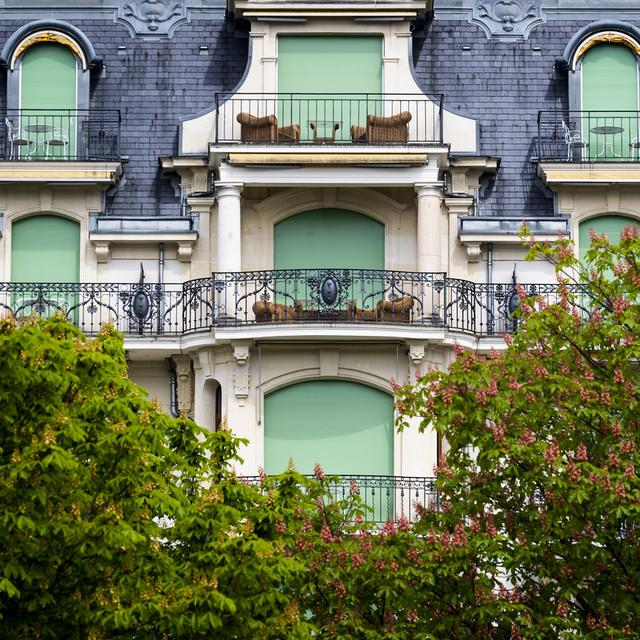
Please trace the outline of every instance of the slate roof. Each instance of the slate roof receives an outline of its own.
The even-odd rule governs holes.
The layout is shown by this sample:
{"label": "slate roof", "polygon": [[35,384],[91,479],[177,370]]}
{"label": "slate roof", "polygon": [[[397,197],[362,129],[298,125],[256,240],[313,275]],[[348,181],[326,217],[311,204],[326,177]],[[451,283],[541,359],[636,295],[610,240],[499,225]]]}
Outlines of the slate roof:
{"label": "slate roof", "polygon": [[[102,77],[92,79],[90,102],[91,108],[120,109],[122,116],[121,153],[129,158],[125,168],[126,181],[120,190],[107,200],[107,213],[118,215],[179,215],[180,202],[168,177],[160,173],[158,158],[176,154],[178,122],[180,118],[211,107],[215,91],[230,91],[240,79],[246,66],[248,39],[234,32],[231,24],[222,20],[195,19],[175,31],[172,38],[154,41],[131,37],[125,26],[104,19],[74,20],[56,11],[55,18],[66,19],[84,32],[94,45],[96,52],[105,61]],[[1,21],[0,26],[0,44],[4,41],[25,22]],[[0,107],[5,108],[6,91],[0,91]],[[200,45],[208,45],[208,53],[201,56]],[[6,86],[6,72],[2,72],[1,82]]]}
{"label": "slate roof", "polygon": [[535,149],[538,110],[568,108],[567,74],[555,70],[555,60],[560,57],[566,44],[581,24],[565,21],[543,25],[534,29],[527,41],[503,42],[488,38],[478,26],[459,21],[446,22],[434,20],[426,37],[414,42],[414,55],[416,74],[427,93],[445,93],[445,104],[472,114],[481,120],[481,153],[501,158],[501,166],[495,180],[491,180],[481,194],[479,209],[480,215],[535,216],[553,214],[553,201],[535,180],[535,168],[530,161]]}
{"label": "slate roof", "polygon": [[[87,34],[105,65],[102,76],[93,80],[90,105],[97,108],[119,108],[123,119],[121,152],[129,158],[124,186],[107,199],[107,212],[116,215],[178,215],[180,202],[168,177],[160,173],[157,158],[175,154],[179,119],[212,106],[214,92],[233,90],[247,66],[247,34],[235,32],[231,20],[209,19],[201,12],[175,30],[172,38],[155,40],[131,37],[125,27],[96,14],[96,19],[74,19],[61,11],[51,11],[57,19],[66,19]],[[498,176],[484,185],[479,204],[480,215],[527,216],[553,215],[553,200],[535,180],[535,168],[531,163],[537,131],[536,122],[538,109],[567,109],[567,74],[556,70],[554,64],[575,32],[589,22],[584,19],[569,20],[566,14],[554,21],[549,15],[546,24],[534,28],[528,39],[505,42],[488,38],[480,27],[465,20],[436,16],[424,36],[413,40],[416,77],[428,94],[445,93],[445,104],[481,119],[481,153],[502,158]],[[21,21],[3,20],[0,24],[0,44],[29,19]],[[204,56],[199,46],[209,46]],[[6,98],[0,91],[0,107]]]}

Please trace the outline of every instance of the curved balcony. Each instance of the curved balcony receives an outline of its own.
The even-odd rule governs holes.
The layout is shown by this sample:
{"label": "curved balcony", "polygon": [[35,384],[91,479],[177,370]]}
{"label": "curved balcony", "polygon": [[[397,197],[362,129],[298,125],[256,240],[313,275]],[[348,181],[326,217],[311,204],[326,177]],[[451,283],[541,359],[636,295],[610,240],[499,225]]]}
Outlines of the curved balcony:
{"label": "curved balcony", "polygon": [[[445,273],[434,273],[336,268],[221,273],[179,284],[125,283],[0,283],[0,314],[4,317],[22,318],[34,315],[47,317],[60,312],[88,335],[95,335],[107,322],[131,337],[176,336],[242,326],[345,325],[368,327],[387,325],[434,328],[478,336],[493,336],[516,331],[517,321],[514,312],[518,304],[518,295],[512,284],[483,284],[447,277]],[[521,284],[526,294],[542,296],[548,305],[559,299],[558,287],[553,284]],[[577,298],[576,305],[588,311],[589,304]]]}
{"label": "curved balcony", "polygon": [[[388,522],[398,523],[402,520],[409,523],[417,521],[420,513],[423,509],[439,507],[439,499],[435,484],[435,478],[431,477],[364,475],[347,475],[331,476],[331,479],[326,481],[326,486],[333,500],[339,501],[344,500],[351,494],[356,493],[369,510],[364,517],[366,521],[381,524]],[[262,483],[260,476],[244,476],[240,480],[258,486]],[[313,475],[307,477],[313,480]]]}

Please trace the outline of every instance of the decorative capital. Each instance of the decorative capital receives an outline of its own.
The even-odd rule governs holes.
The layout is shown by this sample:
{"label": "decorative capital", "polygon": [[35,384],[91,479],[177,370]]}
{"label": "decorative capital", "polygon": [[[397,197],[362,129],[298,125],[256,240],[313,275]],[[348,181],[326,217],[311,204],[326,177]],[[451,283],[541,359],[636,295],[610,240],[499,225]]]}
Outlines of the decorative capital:
{"label": "decorative capital", "polygon": [[185,2],[176,0],[120,0],[117,12],[117,20],[127,25],[132,36],[153,37],[170,37],[177,26],[188,19],[187,7]]}
{"label": "decorative capital", "polygon": [[478,24],[483,28],[488,38],[517,39],[527,39],[534,27],[546,21],[541,8],[541,0],[475,0],[471,22]]}

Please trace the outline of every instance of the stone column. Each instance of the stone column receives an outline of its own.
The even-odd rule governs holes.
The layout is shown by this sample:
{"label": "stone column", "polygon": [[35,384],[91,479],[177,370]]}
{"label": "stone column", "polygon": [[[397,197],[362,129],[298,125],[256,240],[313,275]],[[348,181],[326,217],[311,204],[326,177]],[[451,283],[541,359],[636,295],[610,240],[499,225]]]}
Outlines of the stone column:
{"label": "stone column", "polygon": [[218,204],[217,233],[217,247],[216,272],[241,272],[241,200],[242,184],[217,184],[216,189],[216,196]]}
{"label": "stone column", "polygon": [[415,184],[417,199],[417,272],[438,272],[442,270],[442,255],[441,206],[442,192],[438,185]]}

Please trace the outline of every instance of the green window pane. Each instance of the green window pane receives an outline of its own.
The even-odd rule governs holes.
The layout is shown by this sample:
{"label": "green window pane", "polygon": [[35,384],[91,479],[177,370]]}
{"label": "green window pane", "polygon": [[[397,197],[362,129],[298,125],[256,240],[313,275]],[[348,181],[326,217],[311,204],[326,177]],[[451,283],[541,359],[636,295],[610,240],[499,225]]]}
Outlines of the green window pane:
{"label": "green window pane", "polygon": [[[303,213],[290,217],[274,226],[274,269],[354,269],[383,270],[385,266],[384,249],[384,225],[364,215],[349,211],[334,209],[323,209]],[[358,308],[372,310],[381,298],[385,287],[384,278],[368,273],[361,279],[357,273],[351,273],[348,277],[348,293],[339,308],[345,312],[350,301],[354,301]],[[277,302],[289,304],[296,301],[313,314],[315,307],[313,290],[318,288],[312,277],[316,274],[311,272],[306,279],[279,280],[275,284]]]}
{"label": "green window pane", "polygon": [[270,474],[283,473],[291,459],[301,473],[312,473],[317,462],[330,474],[368,474],[393,475],[393,426],[394,408],[392,395],[358,383],[329,380],[318,380],[295,384],[270,393],[265,398],[265,471]]}
{"label": "green window pane", "polygon": [[589,154],[593,157],[605,159],[628,158],[634,153],[629,144],[638,137],[638,64],[636,55],[627,46],[614,44],[599,44],[587,51],[582,60],[582,110],[591,112],[598,111],[602,113],[591,113],[584,116],[581,125],[583,133],[589,142]]}
{"label": "green window pane", "polygon": [[384,240],[385,230],[384,225],[364,215],[349,211],[334,209],[321,209],[303,213],[287,218],[274,226],[274,269],[291,269],[337,267],[384,269]]}
{"label": "green window pane", "polygon": [[[340,125],[335,138],[344,141],[350,139],[350,127],[355,124],[362,125],[366,122],[367,113],[381,113],[381,106],[377,97],[382,91],[382,38],[369,36],[356,37],[336,36],[281,36],[278,41],[278,120],[280,125],[299,124],[301,128],[301,139],[307,141],[312,139],[311,122],[318,126],[318,136],[332,136],[334,123]],[[355,94],[371,94],[369,98],[355,98]],[[286,93],[299,95],[288,98]],[[342,96],[333,96],[329,94],[345,94]]]}
{"label": "green window pane", "polygon": [[[29,111],[23,113],[19,126],[22,136],[33,141],[35,146],[30,154],[36,157],[62,157],[75,155],[77,121],[76,114],[72,112],[77,108],[77,62],[74,53],[67,47],[54,43],[42,43],[30,47],[22,57],[20,71],[20,109]],[[46,142],[50,140],[66,141],[67,145],[61,144],[47,148]]]}
{"label": "green window pane", "polygon": [[12,226],[11,278],[13,282],[43,282],[54,283],[79,281],[79,263],[80,227],[76,222],[60,217],[49,215],[40,215],[16,221]]}
{"label": "green window pane", "polygon": [[632,218],[616,215],[609,215],[592,218],[580,223],[579,230],[579,259],[584,262],[586,253],[591,244],[590,235],[591,228],[600,235],[604,233],[612,243],[618,243],[620,240],[620,235],[625,226],[629,225],[638,226],[638,222]]}

